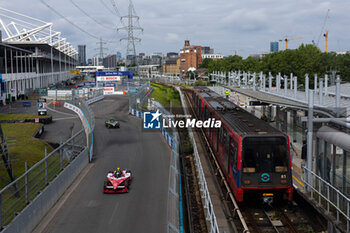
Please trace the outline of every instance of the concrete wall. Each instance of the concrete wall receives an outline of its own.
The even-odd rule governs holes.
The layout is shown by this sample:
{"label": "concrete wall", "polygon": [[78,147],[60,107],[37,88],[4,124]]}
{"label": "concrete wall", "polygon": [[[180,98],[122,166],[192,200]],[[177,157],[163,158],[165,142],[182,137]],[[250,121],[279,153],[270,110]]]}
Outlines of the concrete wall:
{"label": "concrete wall", "polygon": [[88,147],[83,152],[74,159],[71,164],[70,164],[49,184],[45,190],[44,190],[3,230],[2,233],[27,233],[32,231],[35,227],[50,210],[53,206],[67,189],[82,170],[88,163]]}

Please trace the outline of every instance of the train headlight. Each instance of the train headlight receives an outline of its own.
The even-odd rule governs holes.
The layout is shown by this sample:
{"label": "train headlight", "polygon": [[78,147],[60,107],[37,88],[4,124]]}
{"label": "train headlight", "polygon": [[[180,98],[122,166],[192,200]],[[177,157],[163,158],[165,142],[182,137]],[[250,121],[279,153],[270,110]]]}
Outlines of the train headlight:
{"label": "train headlight", "polygon": [[247,185],[251,184],[251,181],[249,180],[244,180],[244,184]]}
{"label": "train headlight", "polygon": [[281,179],[286,179],[287,177],[287,175],[285,174],[281,174]]}
{"label": "train headlight", "polygon": [[281,179],[281,184],[286,184],[287,182],[287,180],[285,179]]}

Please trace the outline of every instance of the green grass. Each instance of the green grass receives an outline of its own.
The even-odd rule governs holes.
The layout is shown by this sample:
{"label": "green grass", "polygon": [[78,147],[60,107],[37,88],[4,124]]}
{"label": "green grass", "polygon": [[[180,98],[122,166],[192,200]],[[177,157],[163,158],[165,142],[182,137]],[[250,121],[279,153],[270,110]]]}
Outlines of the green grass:
{"label": "green grass", "polygon": [[180,97],[178,91],[171,87],[166,86],[154,83],[151,83],[151,86],[154,88],[150,96],[150,97],[155,99],[157,101],[165,108],[169,110],[170,108],[170,102],[172,108],[181,107],[181,102]]}
{"label": "green grass", "polygon": [[[9,153],[12,159],[12,165],[14,169],[15,178],[17,178],[24,173],[25,170],[24,165],[27,160],[28,169],[44,158],[46,146],[48,155],[54,149],[46,142],[32,137],[41,126],[41,124],[33,123],[11,123],[9,124],[2,124],[2,126],[5,137],[13,137],[17,139],[14,145],[9,145]],[[47,183],[51,181],[60,173],[61,169],[67,165],[69,161],[63,160],[61,165],[59,153],[56,153],[49,157],[46,164],[44,163],[37,165],[35,169],[28,174],[28,193],[29,201],[32,201],[36,196],[41,191],[46,187]],[[16,216],[16,212],[19,212],[28,204],[26,198],[25,179],[20,179],[17,183],[17,190],[13,186],[2,193],[2,204],[3,224],[7,225]],[[0,176],[9,180],[9,177],[5,169],[3,164],[0,164]],[[0,189],[4,187],[4,183],[0,182]],[[47,164],[47,178],[45,175],[45,168]]]}
{"label": "green grass", "polygon": [[[10,157],[11,157],[15,178],[19,177],[25,170],[25,162],[27,160],[28,168],[32,166],[39,161],[44,158],[45,150],[46,146],[48,155],[53,149],[49,144],[42,140],[33,137],[33,136],[41,126],[41,124],[35,123],[8,123],[6,124],[1,124],[5,137],[13,137],[17,141],[8,143]],[[0,175],[8,180],[10,179],[4,167],[4,163],[0,163]],[[4,187],[4,183],[0,181],[0,188]]]}
{"label": "green grass", "polygon": [[50,117],[50,115],[38,116],[40,115],[32,114],[0,114],[0,120],[20,120],[29,119],[42,118],[46,118]]}

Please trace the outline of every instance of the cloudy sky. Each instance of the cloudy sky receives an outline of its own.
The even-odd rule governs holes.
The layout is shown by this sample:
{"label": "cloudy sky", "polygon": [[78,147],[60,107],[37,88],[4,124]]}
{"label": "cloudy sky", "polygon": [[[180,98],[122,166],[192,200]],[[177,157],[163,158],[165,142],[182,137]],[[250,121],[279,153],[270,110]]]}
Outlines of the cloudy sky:
{"label": "cloudy sky", "polygon": [[[329,51],[350,51],[350,0],[247,0],[243,1],[229,0],[133,0],[136,12],[140,18],[140,26],[144,28],[144,32],[135,34],[143,40],[136,44],[137,53],[142,52],[149,54],[153,52],[178,52],[183,45],[185,40],[189,39],[193,45],[211,46],[216,52],[228,55],[236,53],[244,57],[250,54],[269,51],[270,41],[276,41],[287,37],[303,37],[303,39],[289,41],[289,48],[296,48],[302,43],[311,43],[319,40],[319,47],[324,51],[324,37],[319,38],[328,8],[330,10],[324,30],[329,28]],[[128,34],[114,29],[123,26],[113,8],[112,3],[114,1],[121,15],[127,15],[129,0],[4,0],[0,0],[0,7],[8,9],[49,22],[53,23],[55,31],[61,31],[63,36],[76,47],[80,44],[86,44],[88,58],[98,53],[97,38],[101,37],[110,42],[104,45],[107,49],[106,53],[114,53],[120,50],[125,57],[126,47],[126,41],[120,42],[119,40]],[[40,2],[44,1],[57,11],[89,34],[83,32]],[[284,49],[284,42],[280,44],[280,49]],[[90,16],[86,16],[84,12]]]}

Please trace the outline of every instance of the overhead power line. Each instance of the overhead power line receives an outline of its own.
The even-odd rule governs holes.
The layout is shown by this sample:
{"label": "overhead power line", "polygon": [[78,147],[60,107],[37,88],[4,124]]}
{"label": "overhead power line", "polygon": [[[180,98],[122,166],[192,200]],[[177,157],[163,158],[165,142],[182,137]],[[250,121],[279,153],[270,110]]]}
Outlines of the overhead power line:
{"label": "overhead power line", "polygon": [[91,16],[85,11],[80,7],[72,0],[70,0],[71,3],[85,15],[95,22],[96,23],[101,26],[107,29],[114,30],[116,30],[116,28],[113,28],[105,25],[99,22],[94,18]]}
{"label": "overhead power line", "polygon": [[118,9],[114,0],[110,0],[111,3],[116,14],[120,19],[121,17],[121,15]]}
{"label": "overhead power line", "polygon": [[111,7],[108,7],[106,3],[102,0],[100,0],[101,4],[105,6],[105,7],[111,14],[115,14],[116,16],[116,13],[109,8]]}
{"label": "overhead power line", "polygon": [[[56,10],[43,0],[40,0],[42,3],[52,11],[65,20],[73,26],[80,30],[82,32],[90,36],[91,37],[96,39],[99,40],[100,38],[89,32],[79,26],[67,18]],[[107,42],[112,43],[117,41],[113,40],[111,41],[104,41]]]}

